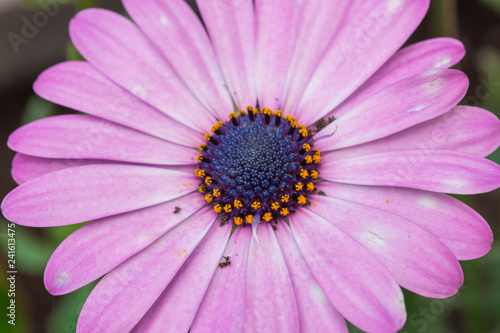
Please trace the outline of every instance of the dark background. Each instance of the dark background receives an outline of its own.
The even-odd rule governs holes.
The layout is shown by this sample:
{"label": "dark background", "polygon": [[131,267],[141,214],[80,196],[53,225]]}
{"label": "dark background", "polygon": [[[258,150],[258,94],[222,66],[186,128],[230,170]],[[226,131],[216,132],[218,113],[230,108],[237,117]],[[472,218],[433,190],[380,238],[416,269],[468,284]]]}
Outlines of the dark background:
{"label": "dark background", "polygon": [[[39,118],[70,111],[41,100],[33,94],[31,84],[42,70],[66,59],[77,59],[78,55],[69,43],[68,22],[77,10],[93,6],[109,8],[119,12],[124,12],[119,1],[67,0],[0,0],[0,199],[16,186],[10,175],[10,165],[14,154],[5,144],[9,134],[22,124]],[[16,300],[17,304],[16,326],[7,325],[5,307],[8,301],[5,275],[7,270],[6,222],[0,215],[0,257],[0,297],[1,305],[0,332],[44,332],[59,333],[74,332],[79,311],[92,285],[62,297],[51,296],[45,289],[42,281],[44,267],[51,253],[64,238],[77,227],[73,226],[56,228],[36,229],[16,226],[17,260]],[[500,0],[432,0],[431,9],[420,28],[414,33],[409,43],[440,36],[457,37],[464,43],[468,52],[465,58],[457,67],[468,74],[470,81],[470,88],[463,104],[480,106],[500,115]],[[500,241],[496,240],[491,252],[481,259],[461,263],[465,273],[465,283],[458,295],[446,300],[432,300],[405,292],[408,315],[408,320],[403,332],[473,332],[500,333]],[[486,194],[459,198],[479,212],[490,224],[496,237],[500,238],[500,190]],[[25,19],[31,20],[41,9],[40,4],[56,3],[57,11],[26,43],[20,44],[16,53],[8,38],[10,32],[20,35]],[[498,151],[489,157],[499,163],[500,155]]]}

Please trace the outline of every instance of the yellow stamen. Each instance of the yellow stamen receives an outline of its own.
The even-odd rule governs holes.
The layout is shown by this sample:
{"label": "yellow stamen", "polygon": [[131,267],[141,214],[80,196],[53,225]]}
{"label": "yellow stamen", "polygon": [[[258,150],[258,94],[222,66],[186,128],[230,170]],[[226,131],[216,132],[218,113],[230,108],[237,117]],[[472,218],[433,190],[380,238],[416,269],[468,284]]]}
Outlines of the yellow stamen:
{"label": "yellow stamen", "polygon": [[285,118],[285,119],[291,123],[294,122],[294,123],[296,122],[296,118],[290,115],[286,115]]}
{"label": "yellow stamen", "polygon": [[252,224],[253,222],[254,216],[252,215],[247,215],[246,218],[246,223],[248,224]]}
{"label": "yellow stamen", "polygon": [[220,204],[216,204],[214,207],[214,212],[218,214],[222,212],[222,208]]}
{"label": "yellow stamen", "polygon": [[212,137],[211,134],[206,134],[205,133],[204,138],[206,141],[210,141],[211,137]]}
{"label": "yellow stamen", "polygon": [[226,204],[224,207],[224,211],[227,213],[230,213],[232,210],[232,206],[230,204]]}
{"label": "yellow stamen", "polygon": [[219,197],[221,193],[219,189],[214,189],[213,192],[213,196],[215,197]]}
{"label": "yellow stamen", "polygon": [[259,113],[259,110],[251,106],[248,106],[247,109],[248,112],[250,113],[250,112],[254,114],[255,115]]}
{"label": "yellow stamen", "polygon": [[207,188],[205,184],[200,184],[199,186],[199,190],[197,190],[201,193],[205,193]]}
{"label": "yellow stamen", "polygon": [[240,209],[242,206],[242,202],[238,200],[235,200],[234,202],[234,206],[236,209]]}
{"label": "yellow stamen", "polygon": [[209,185],[212,184],[212,180],[211,177],[206,177],[205,180],[205,184]]}
{"label": "yellow stamen", "polygon": [[309,152],[311,150],[311,146],[310,145],[306,143],[306,144],[303,145],[303,149],[307,152]]}
{"label": "yellow stamen", "polygon": [[251,208],[258,209],[259,209],[261,205],[261,203],[257,201],[254,201],[251,206],[253,207]]}
{"label": "yellow stamen", "polygon": [[272,110],[268,108],[264,108],[260,111],[265,115],[271,116],[270,115],[272,114]]}
{"label": "yellow stamen", "polygon": [[312,159],[313,160],[311,156],[309,155],[305,157],[305,162],[308,164],[312,163]]}
{"label": "yellow stamen", "polygon": [[234,217],[234,221],[236,225],[241,225],[243,223],[243,219],[242,218],[237,216],[238,217]]}
{"label": "yellow stamen", "polygon": [[197,159],[198,162],[202,162],[203,160],[203,156],[201,155],[197,155],[196,159]]}
{"label": "yellow stamen", "polygon": [[303,205],[307,203],[307,202],[306,198],[302,195],[298,197],[297,202],[301,205]]}
{"label": "yellow stamen", "polygon": [[319,174],[319,172],[315,170],[311,171],[311,176],[313,179],[317,179]]}
{"label": "yellow stamen", "polygon": [[308,136],[308,132],[305,126],[306,125],[300,125],[299,128],[300,128],[299,132],[302,136],[306,137]]}
{"label": "yellow stamen", "polygon": [[284,207],[280,212],[280,213],[282,216],[286,216],[290,213],[289,212],[288,208]]}
{"label": "yellow stamen", "polygon": [[293,121],[295,122],[290,122],[290,126],[293,128],[298,128],[299,124],[298,126],[297,122]]}
{"label": "yellow stamen", "polygon": [[204,171],[205,170],[197,169],[195,171],[195,175],[199,177],[204,178],[206,175]]}
{"label": "yellow stamen", "polygon": [[263,216],[262,219],[266,221],[267,222],[269,222],[272,218],[272,214],[270,212],[266,212]]}
{"label": "yellow stamen", "polygon": [[300,182],[295,185],[295,189],[298,191],[301,191],[303,187],[303,184]]}
{"label": "yellow stamen", "polygon": [[209,203],[213,201],[213,196],[210,194],[206,194],[205,197],[205,201]]}
{"label": "yellow stamen", "polygon": [[320,163],[321,161],[321,156],[319,155],[314,155],[313,158],[313,162],[316,163]]}
{"label": "yellow stamen", "polygon": [[281,201],[284,202],[288,202],[289,200],[289,195],[285,195],[287,194],[281,196]]}
{"label": "yellow stamen", "polygon": [[232,113],[227,116],[231,119],[232,119],[237,117],[235,113]]}
{"label": "yellow stamen", "polygon": [[280,207],[280,206],[278,202],[274,202],[271,204],[271,208],[274,210],[278,210]]}
{"label": "yellow stamen", "polygon": [[314,184],[311,182],[309,183],[308,183],[306,187],[308,191],[313,191],[315,188]]}
{"label": "yellow stamen", "polygon": [[199,151],[202,152],[206,150],[207,149],[207,145],[200,144],[198,148]]}
{"label": "yellow stamen", "polygon": [[309,174],[307,170],[302,169],[300,173],[300,175],[303,179],[304,178],[308,177]]}
{"label": "yellow stamen", "polygon": [[280,117],[283,115],[282,111],[280,110],[276,110],[274,113],[275,116]]}

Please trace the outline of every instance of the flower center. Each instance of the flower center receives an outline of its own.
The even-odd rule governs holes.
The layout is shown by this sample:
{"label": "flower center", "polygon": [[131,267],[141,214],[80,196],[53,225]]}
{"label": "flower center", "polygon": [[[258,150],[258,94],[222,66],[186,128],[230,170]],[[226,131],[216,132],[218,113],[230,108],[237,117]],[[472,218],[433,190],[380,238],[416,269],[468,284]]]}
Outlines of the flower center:
{"label": "flower center", "polygon": [[319,173],[317,169],[321,159],[319,150],[313,150],[311,138],[305,126],[298,125],[294,117],[287,115],[285,118],[280,110],[274,112],[266,108],[259,110],[249,106],[247,110],[229,115],[230,121],[225,123],[218,121],[210,134],[204,135],[207,143],[199,146],[201,154],[197,156],[199,167],[195,172],[204,181],[200,184],[199,192],[204,193],[206,202],[212,205],[214,210],[222,219],[223,223],[232,220],[236,225],[275,221],[297,211],[296,207],[310,204],[307,195],[316,191],[314,183]]}

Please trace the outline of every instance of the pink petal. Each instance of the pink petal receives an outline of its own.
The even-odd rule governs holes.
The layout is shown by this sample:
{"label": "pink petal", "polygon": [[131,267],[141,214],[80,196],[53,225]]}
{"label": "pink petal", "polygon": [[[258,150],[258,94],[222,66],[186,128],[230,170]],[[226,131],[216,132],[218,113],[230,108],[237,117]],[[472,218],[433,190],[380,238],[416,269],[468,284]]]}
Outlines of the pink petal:
{"label": "pink petal", "polygon": [[[197,192],[156,206],[97,220],[89,223],[80,228],[64,240],[53,253],[46,267],[44,278],[46,288],[52,295],[60,295],[68,293],[80,288],[104,275],[136,253],[142,250],[168,231],[200,209],[205,204]],[[176,206],[181,210],[176,213]]]}
{"label": "pink petal", "polygon": [[298,248],[289,226],[285,223],[280,223],[275,233],[278,240],[289,271],[293,286],[299,312],[300,332],[348,332],[344,318],[333,306],[325,294],[312,275]]}
{"label": "pink petal", "polygon": [[41,119],[23,126],[10,135],[7,145],[13,150],[25,154],[48,158],[83,159],[101,159],[149,164],[180,165],[199,164],[196,160],[197,150],[165,141],[103,119],[84,115],[62,115]]}
{"label": "pink petal", "polygon": [[367,249],[356,240],[337,227],[322,218],[308,211],[300,211],[300,214],[290,216],[290,225],[300,251],[312,274],[329,299],[341,314],[349,321],[362,330],[377,333],[395,332],[402,328],[406,319],[406,314],[402,292],[392,276],[380,261]]}
{"label": "pink petal", "polygon": [[326,180],[350,184],[405,187],[444,193],[465,194],[475,194],[488,192],[500,187],[500,166],[489,160],[468,154],[450,151],[428,149],[430,150],[407,150],[387,152],[334,161],[330,160],[328,154],[323,158],[324,162],[321,169],[321,177]]}
{"label": "pink petal", "polygon": [[344,102],[330,114],[338,118],[348,112],[370,96],[380,90],[396,82],[433,69],[449,68],[459,62],[465,54],[465,49],[463,45],[460,41],[450,38],[436,38],[420,42],[407,47],[399,51],[393,56],[371,77]]}
{"label": "pink petal", "polygon": [[392,274],[398,284],[411,291],[426,297],[439,298],[449,297],[455,294],[463,284],[463,273],[461,267],[453,253],[442,243],[430,233],[401,217],[364,205],[317,195],[315,205],[310,210],[328,220],[356,239],[374,254]]}
{"label": "pink petal", "polygon": [[297,121],[301,123],[310,124],[326,115],[352,93],[382,66],[404,43],[420,23],[427,11],[430,0],[378,0],[371,6],[366,5],[358,7],[357,13],[345,24],[319,64],[300,103],[297,113]]}
{"label": "pink petal", "polygon": [[317,148],[324,150],[333,150],[348,147],[382,138],[443,114],[455,106],[464,96],[468,87],[468,80],[465,74],[459,71],[446,69],[428,72],[400,81],[378,92],[358,105],[348,113],[336,120],[317,134],[318,137],[331,133],[335,134],[318,142]]}
{"label": "pink petal", "polygon": [[141,1],[125,0],[123,4],[133,19],[148,36],[151,41],[162,53],[179,76],[186,84],[200,101],[220,119],[226,119],[229,113],[234,112],[232,102],[229,95],[213,49],[204,27],[198,18],[184,0],[172,0],[168,1],[154,0]]}
{"label": "pink petal", "polygon": [[218,59],[227,83],[229,91],[235,103],[240,109],[244,109],[249,105],[255,106],[256,102],[256,98],[254,72],[254,13],[252,0],[240,0],[236,1],[218,0],[196,0],[198,6],[209,34]]}
{"label": "pink petal", "polygon": [[283,94],[283,108],[287,113],[294,114],[297,108],[310,80],[325,52],[332,45],[332,41],[344,24],[349,24],[346,19],[351,4],[350,1],[344,0],[327,1],[321,0],[309,0],[307,1],[296,1],[296,6],[300,6],[301,16],[296,24],[295,43],[289,66],[287,78]]}
{"label": "pink petal", "polygon": [[101,9],[88,9],[78,13],[72,20],[70,24],[70,36],[78,51],[95,67],[114,82],[169,116],[185,125],[202,132],[208,132],[215,120],[203,106],[196,99],[152,44],[134,24],[120,15],[110,11]]}
{"label": "pink petal", "polygon": [[148,247],[126,261],[106,275],[93,290],[84,305],[77,326],[77,332],[129,332],[139,321],[158,298],[203,238],[213,224],[215,217],[211,209],[205,208],[167,233]]}
{"label": "pink petal", "polygon": [[297,305],[290,276],[278,242],[272,228],[269,223],[258,224],[257,234],[259,242],[253,236],[250,245],[246,282],[245,315],[245,330],[253,332],[299,332],[299,322]]}
{"label": "pink petal", "polygon": [[231,265],[227,266],[222,269],[216,269],[215,273],[202,301],[190,330],[191,333],[204,332],[242,332],[244,327],[243,316],[245,309],[245,293],[247,265],[250,243],[252,235],[252,228],[240,228],[236,229],[228,243],[223,256],[230,256]]}
{"label": "pink petal", "polygon": [[[363,144],[334,151],[329,154],[329,160],[335,160],[348,158],[389,151],[412,149],[444,149],[462,152],[481,157],[487,156],[496,150],[500,144],[500,120],[490,112],[479,108],[464,106],[458,106],[443,115],[384,138]],[[317,147],[321,145],[322,141],[318,141]]]}
{"label": "pink petal", "polygon": [[226,224],[225,226],[221,227],[215,222],[205,237],[196,248],[157,301],[149,310],[134,329],[133,332],[188,332],[201,302],[216,269],[219,269],[218,264],[229,238],[231,230],[231,226]]}
{"label": "pink petal", "polygon": [[13,159],[11,172],[13,178],[19,185],[37,177],[44,175],[44,174],[54,172],[63,169],[78,166],[93,164],[111,164],[111,161],[97,160],[61,159],[50,159],[31,156],[17,153]]}
{"label": "pink petal", "polygon": [[[399,216],[419,226],[433,234],[451,250],[459,260],[468,260],[477,258],[486,254],[491,248],[493,241],[492,231],[486,221],[472,209],[460,201],[447,195],[443,194],[410,189],[386,187],[360,186],[326,182],[322,182],[317,188],[325,192],[327,196],[371,206]],[[312,200],[315,202],[319,198]]]}
{"label": "pink petal", "polygon": [[78,223],[126,212],[154,205],[174,199],[197,189],[198,179],[193,175],[167,169],[142,166],[112,164],[108,165],[89,165],[70,168],[46,174],[21,185],[8,194],[2,202],[2,214],[11,221],[22,225],[39,227],[56,226]]}
{"label": "pink petal", "polygon": [[172,142],[183,144],[189,146],[197,146],[203,137],[200,133],[180,123],[164,114],[117,85],[104,76],[88,63],[79,61],[71,61],[58,64],[44,71],[35,82],[33,88],[38,95],[52,102],[127,126]]}
{"label": "pink petal", "polygon": [[257,93],[260,107],[267,107],[275,110],[280,108],[282,104],[281,99],[286,79],[287,71],[289,63],[293,50],[297,29],[298,21],[302,7],[300,0],[255,0],[256,33],[255,62]]}

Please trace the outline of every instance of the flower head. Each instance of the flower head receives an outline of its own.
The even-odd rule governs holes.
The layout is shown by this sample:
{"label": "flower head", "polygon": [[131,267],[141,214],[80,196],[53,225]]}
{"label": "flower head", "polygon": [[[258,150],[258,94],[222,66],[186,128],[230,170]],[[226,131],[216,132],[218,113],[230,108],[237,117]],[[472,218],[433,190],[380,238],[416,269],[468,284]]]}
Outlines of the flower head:
{"label": "flower head", "polygon": [[197,0],[206,29],[183,0],[123,0],[133,22],[107,10],[93,9],[80,12],[70,23],[70,37],[87,62],[66,62],[47,69],[33,85],[39,96],[90,115],[63,115],[33,122],[12,133],[8,145],[18,153],[13,163],[13,176],[20,185],[3,200],[2,212],[9,220],[23,225],[41,227],[89,222],[67,238],[52,255],[45,272],[45,286],[54,295],[66,294],[104,276],[87,299],[78,322],[77,332],[173,331],[210,332],[347,332],[345,318],[363,330],[373,332],[396,332],[407,320],[401,287],[430,298],[454,295],[464,280],[458,260],[474,259],[490,251],[492,232],[484,220],[467,206],[444,193],[472,194],[490,191],[500,186],[500,166],[484,158],[500,145],[500,121],[486,110],[458,105],[469,85],[465,74],[450,69],[465,53],[460,41],[444,38],[429,40],[398,50],[424,17],[430,0],[331,1]]}

